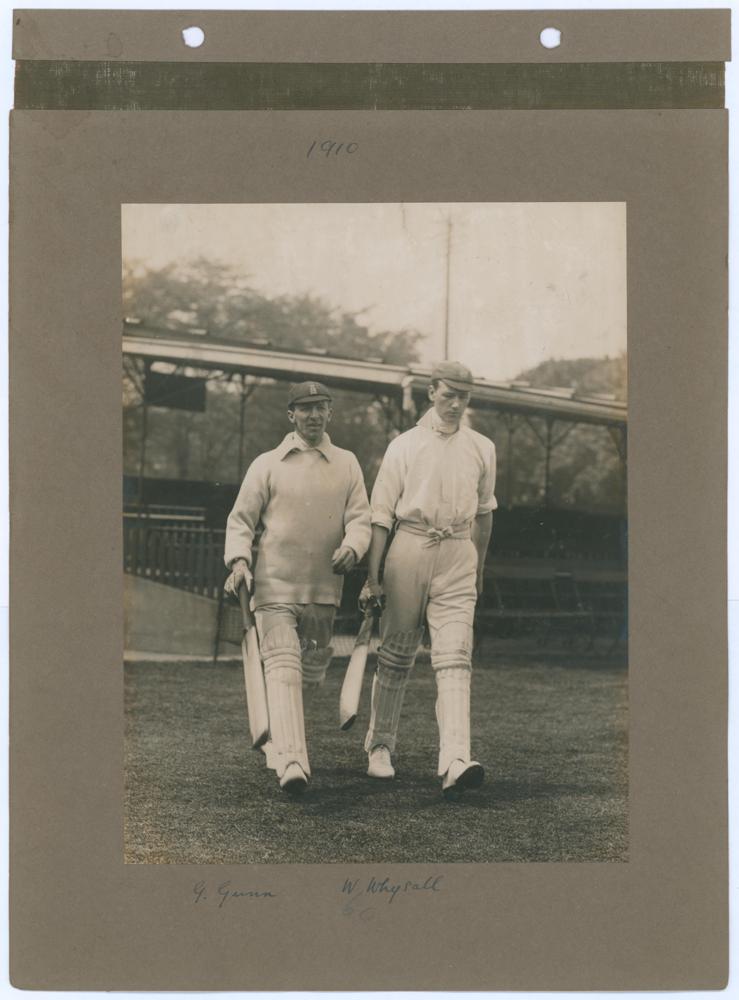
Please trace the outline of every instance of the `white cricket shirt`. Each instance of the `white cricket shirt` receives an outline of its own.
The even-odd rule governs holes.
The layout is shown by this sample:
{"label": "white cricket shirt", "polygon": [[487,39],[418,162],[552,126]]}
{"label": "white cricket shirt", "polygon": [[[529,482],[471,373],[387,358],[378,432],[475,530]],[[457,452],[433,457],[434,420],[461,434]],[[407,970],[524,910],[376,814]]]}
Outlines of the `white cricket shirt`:
{"label": "white cricket shirt", "polygon": [[412,429],[396,437],[388,447],[372,492],[371,505],[371,522],[391,529],[396,520],[441,529],[450,527],[459,528],[469,523],[478,515],[491,512],[498,506],[495,496],[496,462],[495,446],[489,438],[463,425],[453,434],[443,433],[435,418],[435,412],[432,407]]}

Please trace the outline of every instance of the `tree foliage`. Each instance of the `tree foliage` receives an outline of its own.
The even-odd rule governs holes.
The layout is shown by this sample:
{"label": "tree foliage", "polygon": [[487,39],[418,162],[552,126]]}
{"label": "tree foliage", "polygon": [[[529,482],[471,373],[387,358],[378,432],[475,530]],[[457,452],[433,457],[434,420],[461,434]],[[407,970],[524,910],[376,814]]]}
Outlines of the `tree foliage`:
{"label": "tree foliage", "polygon": [[[548,499],[545,495],[545,456],[546,422],[541,418],[524,419],[517,416],[513,422],[502,414],[478,411],[473,414],[473,425],[495,441],[498,458],[498,499],[506,507],[547,505],[555,507],[614,513],[623,513],[626,502],[626,473],[614,440],[607,427],[556,421],[553,426]],[[615,358],[585,358],[565,360],[549,359],[534,368],[521,373],[516,380],[529,382],[530,386],[572,388],[580,395],[594,394],[609,395],[617,399],[626,400],[626,355]]]}
{"label": "tree foliage", "polygon": [[558,387],[574,389],[578,395],[613,395],[615,399],[625,401],[627,397],[627,369],[626,354],[622,353],[616,358],[549,359],[517,376],[517,380],[527,381],[534,387]]}
{"label": "tree foliage", "polygon": [[268,298],[251,287],[248,278],[227,265],[202,258],[194,261],[146,271],[134,263],[124,266],[123,281],[124,315],[137,317],[147,324],[175,329],[192,327],[207,329],[211,335],[234,340],[266,340],[275,347],[302,351],[308,348],[324,349],[334,355],[366,360],[373,357],[389,363],[404,365],[418,360],[417,350],[422,334],[412,330],[371,332],[358,319],[359,314],[335,309],[318,297],[306,294],[280,296]]}
{"label": "tree foliage", "polygon": [[[144,324],[172,329],[204,328],[214,337],[234,340],[267,342],[277,348],[304,351],[308,348],[324,350],[333,356],[406,365],[417,362],[420,333],[410,330],[370,332],[357,315],[337,309],[313,295],[283,295],[271,299],[252,289],[247,278],[226,265],[202,259],[185,264],[147,271],[132,263],[124,268],[123,285],[124,316],[140,318]],[[147,416],[146,475],[238,482],[249,463],[261,452],[277,445],[289,428],[285,413],[286,386],[249,375],[243,383],[239,375],[232,379],[208,379],[206,413],[201,414],[149,406]],[[388,401],[337,390],[330,433],[334,442],[355,452],[371,483],[393,430],[387,414]],[[140,376],[124,373],[124,453],[126,473],[136,474],[140,469],[142,416]],[[242,392],[245,397],[243,428],[241,432]]]}
{"label": "tree foliage", "polygon": [[[202,258],[185,264],[147,271],[132,263],[124,269],[123,292],[124,315],[139,317],[145,324],[173,329],[206,328],[211,336],[246,342],[259,340],[284,349],[320,348],[335,356],[407,365],[418,362],[419,333],[409,329],[371,333],[357,315],[339,310],[314,295],[284,295],[269,299],[251,287],[248,277],[225,265]],[[205,414],[151,407],[147,411],[146,475],[237,484],[256,455],[277,445],[289,428],[285,412],[286,385],[258,377],[209,378]],[[625,475],[618,453],[606,427],[554,424],[554,440],[570,428],[552,451],[548,502],[555,507],[621,513],[625,506]],[[517,418],[512,432],[503,414],[472,410],[472,425],[495,440],[498,456],[498,499],[502,506],[541,506],[544,502],[544,420]],[[330,433],[335,443],[356,453],[370,488],[388,442],[397,431],[393,401],[337,390]],[[534,386],[572,387],[580,394],[604,393],[626,400],[626,355],[615,358],[548,359],[518,377]],[[130,371],[124,373],[124,468],[135,476],[140,470],[142,417],[140,377]]]}

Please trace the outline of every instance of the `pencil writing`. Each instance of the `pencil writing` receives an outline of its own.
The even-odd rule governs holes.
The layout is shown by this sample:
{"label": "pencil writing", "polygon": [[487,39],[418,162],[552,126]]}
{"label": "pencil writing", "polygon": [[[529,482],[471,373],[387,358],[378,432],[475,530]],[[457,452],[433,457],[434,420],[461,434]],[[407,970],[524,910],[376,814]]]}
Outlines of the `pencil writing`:
{"label": "pencil writing", "polygon": [[337,156],[343,152],[346,155],[353,155],[358,149],[358,142],[352,142],[346,143],[328,139],[319,142],[316,138],[311,144],[307,153],[307,158],[310,158],[312,154],[319,155],[323,154],[327,158],[331,156]]}
{"label": "pencil writing", "polygon": [[193,888],[194,900],[195,904],[209,900],[217,901],[218,908],[222,908],[226,901],[241,898],[261,899],[266,898],[276,898],[276,894],[267,890],[242,889],[232,887],[232,881],[228,880],[217,884],[214,888],[201,881],[194,884]]}
{"label": "pencil writing", "polygon": [[394,902],[398,894],[427,891],[432,893],[441,891],[442,875],[428,876],[424,881],[407,880],[394,882],[388,877],[380,879],[371,876],[366,883],[361,883],[359,879],[346,879],[340,892],[351,896],[353,893],[385,897],[388,903]]}

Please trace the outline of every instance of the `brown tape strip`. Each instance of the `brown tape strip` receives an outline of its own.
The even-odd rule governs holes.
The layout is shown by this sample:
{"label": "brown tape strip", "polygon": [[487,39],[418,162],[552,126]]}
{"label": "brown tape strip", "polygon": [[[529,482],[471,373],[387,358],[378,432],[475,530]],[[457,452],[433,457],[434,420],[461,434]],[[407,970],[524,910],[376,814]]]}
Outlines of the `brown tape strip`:
{"label": "brown tape strip", "polygon": [[723,62],[575,63],[549,64],[517,63],[424,64],[400,63],[218,63],[54,61],[20,61],[16,67],[15,102],[16,109],[51,110],[304,110],[309,109],[408,110],[655,109],[715,109],[724,107],[724,66]]}

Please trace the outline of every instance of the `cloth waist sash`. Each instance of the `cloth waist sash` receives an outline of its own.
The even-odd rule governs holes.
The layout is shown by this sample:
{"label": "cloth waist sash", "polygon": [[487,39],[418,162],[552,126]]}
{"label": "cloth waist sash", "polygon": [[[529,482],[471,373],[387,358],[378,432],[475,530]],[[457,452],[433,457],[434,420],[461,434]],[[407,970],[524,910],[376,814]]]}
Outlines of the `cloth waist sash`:
{"label": "cloth waist sash", "polygon": [[396,530],[415,534],[426,538],[425,545],[436,545],[447,539],[456,540],[462,540],[471,538],[470,522],[457,525],[450,525],[443,528],[437,528],[421,522],[399,521]]}

